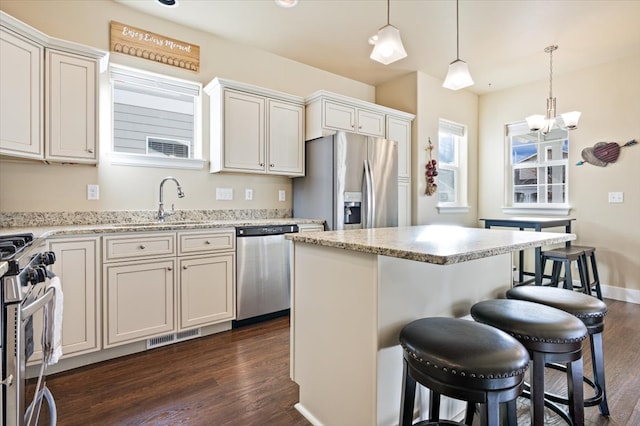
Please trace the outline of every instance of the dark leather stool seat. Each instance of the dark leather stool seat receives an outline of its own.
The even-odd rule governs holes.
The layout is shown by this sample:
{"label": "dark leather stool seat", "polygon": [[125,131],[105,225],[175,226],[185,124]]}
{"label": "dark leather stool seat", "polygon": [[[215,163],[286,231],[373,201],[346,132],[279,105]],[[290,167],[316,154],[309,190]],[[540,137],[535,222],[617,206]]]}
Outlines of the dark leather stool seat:
{"label": "dark leather stool seat", "polygon": [[576,246],[558,248],[551,250],[541,252],[541,263],[542,271],[545,271],[546,261],[552,261],[551,285],[558,287],[560,286],[560,272],[563,267],[565,272],[564,287],[567,289],[574,289],[571,270],[571,263],[577,262],[581,285],[579,288],[588,294],[589,288],[585,274],[586,263],[585,265],[586,256],[583,249]]}
{"label": "dark leather stool seat", "polygon": [[[557,288],[534,286],[524,286],[508,290],[506,294],[507,298],[522,300],[538,303],[556,308],[572,314],[583,322],[587,329],[589,335],[592,360],[593,382],[585,378],[584,381],[594,388],[595,395],[584,400],[585,407],[599,405],[600,413],[608,417],[609,411],[606,395],[602,334],[604,327],[604,318],[608,312],[606,304],[600,300],[592,296]],[[548,395],[547,398],[557,402],[566,403],[566,398]]]}
{"label": "dark leather stool seat", "polygon": [[[587,330],[582,321],[567,312],[548,306],[526,301],[516,300],[497,299],[479,302],[472,306],[471,315],[476,321],[493,326],[504,331],[513,336],[525,346],[529,352],[532,362],[532,366],[530,374],[532,425],[544,425],[544,410],[545,404],[571,424],[578,425],[584,424],[582,357],[582,341],[587,337]],[[544,401],[544,369],[546,363],[561,363],[567,365],[567,386],[569,414],[550,401]]]}
{"label": "dark leather stool seat", "polygon": [[[424,318],[410,322],[402,329],[399,339],[404,351],[403,388],[401,400],[400,426],[412,425],[413,416],[416,381],[431,390],[431,397],[429,422],[439,422],[440,394],[468,402],[470,407],[474,407],[476,403],[482,404],[484,419],[489,426],[498,425],[499,419],[500,403],[510,402],[515,410],[515,399],[521,394],[523,387],[524,375],[530,359],[527,350],[514,338],[495,328],[471,321],[451,318]],[[467,422],[471,421],[473,410],[467,409]],[[452,422],[443,424],[457,424]]]}

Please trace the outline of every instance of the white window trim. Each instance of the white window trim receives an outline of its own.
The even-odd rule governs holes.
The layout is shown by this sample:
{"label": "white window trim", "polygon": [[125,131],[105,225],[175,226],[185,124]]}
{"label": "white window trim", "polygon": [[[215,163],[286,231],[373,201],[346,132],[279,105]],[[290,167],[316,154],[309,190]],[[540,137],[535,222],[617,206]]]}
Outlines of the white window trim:
{"label": "white window trim", "polygon": [[[439,119],[438,130],[442,127],[447,127],[453,130],[454,134],[461,129],[463,134],[457,136],[463,136],[460,145],[456,150],[457,159],[458,183],[456,190],[456,202],[438,202],[437,207],[438,213],[449,214],[462,214],[467,213],[471,210],[468,204],[468,130],[467,126],[449,120]],[[439,163],[440,168],[443,166]]]}
{"label": "white window trim", "polygon": [[[113,81],[117,80],[125,83],[140,84],[161,88],[176,92],[193,95],[196,100],[194,139],[194,158],[188,159],[181,158],[157,157],[149,155],[115,152],[113,148],[113,140],[110,141],[107,155],[112,165],[119,165],[183,169],[203,169],[207,162],[202,156],[202,83],[185,80],[116,64],[110,64],[110,87],[113,91]],[[113,106],[111,102],[111,113],[113,118]],[[113,127],[112,120],[109,126]]]}
{"label": "white window trim", "polygon": [[[512,200],[513,198],[513,178],[512,174],[514,167],[511,163],[511,145],[510,136],[520,134],[529,133],[530,131],[525,121],[507,124],[505,127],[505,168],[506,176],[509,178],[505,185],[504,191],[504,204],[501,210],[506,215],[534,215],[557,216],[565,216],[569,215],[571,211],[571,207],[569,203],[538,204],[530,203],[524,203],[514,204]],[[566,195],[567,201],[569,194],[569,174],[567,170]],[[569,161],[565,165],[569,167]]]}

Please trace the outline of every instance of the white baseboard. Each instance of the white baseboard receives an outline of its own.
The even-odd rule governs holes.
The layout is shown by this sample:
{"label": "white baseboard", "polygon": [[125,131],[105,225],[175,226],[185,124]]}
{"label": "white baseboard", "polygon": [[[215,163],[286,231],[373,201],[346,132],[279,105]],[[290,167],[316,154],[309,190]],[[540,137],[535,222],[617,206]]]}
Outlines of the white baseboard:
{"label": "white baseboard", "polygon": [[633,289],[629,289],[618,287],[603,285],[601,285],[601,290],[604,298],[606,298],[636,304],[640,304],[640,290]]}

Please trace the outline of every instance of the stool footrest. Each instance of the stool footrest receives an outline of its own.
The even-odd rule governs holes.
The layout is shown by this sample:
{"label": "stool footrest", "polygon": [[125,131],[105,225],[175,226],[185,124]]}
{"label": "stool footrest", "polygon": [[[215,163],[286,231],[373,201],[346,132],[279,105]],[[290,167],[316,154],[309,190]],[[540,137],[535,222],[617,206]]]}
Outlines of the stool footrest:
{"label": "stool footrest", "polygon": [[[589,377],[583,376],[583,382],[587,384],[594,392],[594,396],[584,399],[584,406],[589,407],[599,405],[602,401],[603,397],[603,393],[601,387],[595,384]],[[554,402],[566,405],[568,404],[568,399],[565,397],[549,393],[545,393],[545,397]],[[566,372],[566,366],[559,364],[551,363],[546,365],[546,367],[559,371]],[[525,383],[525,389],[527,388],[528,384]]]}

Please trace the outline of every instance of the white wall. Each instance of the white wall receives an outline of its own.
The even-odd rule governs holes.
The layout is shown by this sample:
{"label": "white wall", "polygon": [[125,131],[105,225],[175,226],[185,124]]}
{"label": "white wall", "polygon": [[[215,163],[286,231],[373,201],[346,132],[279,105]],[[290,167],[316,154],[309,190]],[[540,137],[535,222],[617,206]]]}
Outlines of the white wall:
{"label": "white wall", "polygon": [[[180,180],[186,193],[186,198],[174,201],[171,189],[166,191],[169,203],[175,201],[177,209],[267,209],[291,207],[291,179],[284,177],[237,174],[210,174],[207,167],[196,171],[110,165],[106,158],[102,155],[99,166],[61,165],[49,165],[33,162],[16,162],[0,160],[0,212],[135,210],[153,210],[157,208],[159,182],[164,176],[173,175]],[[198,45],[201,49],[201,72],[197,73],[120,54],[110,54],[112,62],[164,74],[205,84],[217,76],[302,96],[306,96],[321,88],[368,101],[374,101],[375,91],[374,87],[246,46],[226,41],[209,34],[140,13],[123,5],[110,1],[3,0],[0,4],[1,10],[51,36],[105,50],[109,50],[109,27],[112,20]],[[109,104],[103,104],[108,94],[108,77],[103,74],[102,112],[100,148],[103,154],[111,144],[110,132]],[[206,159],[209,154],[209,112],[208,97],[204,94],[203,111],[203,153]],[[234,201],[215,201],[215,187],[228,187],[234,189]],[[100,201],[86,201],[86,184],[100,184]],[[254,189],[254,201],[244,201],[244,188]],[[288,195],[285,202],[278,201],[278,189],[284,189]]]}
{"label": "white wall", "polygon": [[[634,138],[640,140],[640,53],[630,57],[589,69],[562,75],[554,75],[554,95],[557,99],[557,113],[575,110],[582,111],[579,128],[569,133],[569,200],[571,207],[570,217],[576,218],[573,229],[577,236],[577,244],[596,246],[600,277],[603,284],[618,287],[613,290],[618,297],[640,302],[640,145],[621,149],[619,160],[603,168],[587,164],[577,166],[583,149],[601,141],[622,144]],[[522,120],[533,113],[544,113],[549,81],[540,82],[486,95],[480,96],[479,173],[479,217],[504,217],[501,209],[504,205],[504,185],[508,163],[505,157],[505,124]],[[608,194],[611,190],[624,192],[624,204],[608,204]]]}

